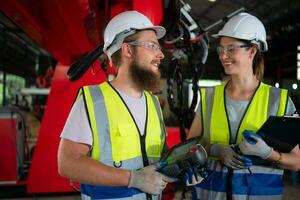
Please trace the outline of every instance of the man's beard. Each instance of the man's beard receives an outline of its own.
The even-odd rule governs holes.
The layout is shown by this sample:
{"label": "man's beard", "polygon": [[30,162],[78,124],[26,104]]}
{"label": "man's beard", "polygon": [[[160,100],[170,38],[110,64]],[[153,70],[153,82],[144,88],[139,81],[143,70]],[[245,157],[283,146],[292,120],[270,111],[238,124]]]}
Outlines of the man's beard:
{"label": "man's beard", "polygon": [[141,66],[136,62],[136,59],[134,59],[131,64],[130,69],[130,73],[133,80],[133,81],[143,89],[155,93],[159,92],[160,88],[160,71],[157,73],[154,72],[146,69],[146,67],[144,68]]}

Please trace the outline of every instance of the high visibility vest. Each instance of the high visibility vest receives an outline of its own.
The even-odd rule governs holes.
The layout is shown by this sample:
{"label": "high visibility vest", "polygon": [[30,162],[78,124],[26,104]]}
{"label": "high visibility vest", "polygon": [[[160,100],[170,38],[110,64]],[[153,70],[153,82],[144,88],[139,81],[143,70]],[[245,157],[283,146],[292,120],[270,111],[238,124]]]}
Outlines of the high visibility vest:
{"label": "high visibility vest", "polygon": [[[265,84],[261,82],[257,88],[252,98],[249,103],[238,127],[236,138],[231,138],[229,122],[226,108],[225,91],[226,85],[221,85],[211,88],[201,89],[201,102],[200,106],[202,111],[203,137],[202,141],[204,145],[216,143],[231,144],[230,141],[235,141],[232,143],[239,143],[242,138],[242,134],[244,130],[251,130],[256,132],[267,119],[270,115],[283,116],[286,110],[288,97],[287,90],[276,88]],[[272,199],[281,199],[283,188],[282,178],[283,170],[272,167],[260,166],[254,166],[249,167],[253,174],[249,173],[248,169],[234,170],[232,178],[232,191],[233,199],[237,200],[248,199],[265,199],[272,196]],[[226,199],[226,193],[228,188],[227,179],[228,171],[226,166],[222,165],[220,161],[210,157],[208,160],[209,169],[211,174],[208,179],[197,185],[194,189],[194,197],[201,199],[208,199],[208,197],[218,200]]]}
{"label": "high visibility vest", "polygon": [[[147,165],[157,162],[160,157],[165,144],[165,140],[166,134],[159,102],[157,98],[148,92],[144,92],[146,101],[146,122],[144,134],[145,135],[141,136],[135,121],[127,106],[119,94],[107,81],[99,85],[89,86],[84,86],[81,91],[84,99],[93,136],[93,148],[91,152],[91,158],[112,167],[130,170],[140,169]],[[81,184],[81,191],[84,197],[89,197],[92,199],[133,199],[145,199],[146,195],[137,189],[124,187],[119,187],[97,186],[85,184]]]}

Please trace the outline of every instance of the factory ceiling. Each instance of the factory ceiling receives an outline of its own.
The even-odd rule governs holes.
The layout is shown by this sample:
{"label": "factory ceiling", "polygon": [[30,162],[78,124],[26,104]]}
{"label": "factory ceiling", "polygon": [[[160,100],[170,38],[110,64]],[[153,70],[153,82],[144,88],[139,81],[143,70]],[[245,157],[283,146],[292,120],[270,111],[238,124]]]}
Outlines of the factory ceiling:
{"label": "factory ceiling", "polygon": [[[256,16],[263,22],[266,28],[269,50],[265,55],[265,60],[266,66],[265,77],[280,80],[287,78],[294,79],[296,78],[297,61],[297,45],[300,45],[300,1],[296,0],[292,0],[288,1],[284,0],[216,0],[214,3],[207,0],[188,0],[187,3],[191,6],[193,15],[198,19],[198,23],[204,28],[208,27],[233,12],[242,8],[247,12]],[[214,66],[219,64],[214,61],[217,60],[216,55],[212,53],[207,65],[212,65]],[[217,71],[215,67],[208,66],[206,71],[207,75],[216,76],[215,71]],[[221,24],[211,29],[209,33],[217,33],[221,28],[223,24]],[[212,46],[214,44],[213,37],[211,39]]]}
{"label": "factory ceiling", "polygon": [[[300,1],[296,0],[216,0],[214,3],[207,0],[185,0],[191,7],[191,12],[199,24],[204,28],[208,27],[219,20],[223,18],[227,15],[241,8],[250,13],[258,17],[266,25],[267,35],[270,50],[266,55],[266,62],[268,66],[266,72],[266,77],[274,77],[278,79],[287,78],[296,78],[296,67],[297,45],[299,45],[300,25]],[[55,63],[55,58],[46,50],[40,46],[35,40],[31,38],[3,12],[0,6],[0,58],[1,70],[3,70],[23,76],[31,76],[38,73],[36,66],[41,66],[41,69],[46,68]],[[208,60],[207,67],[207,77],[214,77],[218,76],[218,70],[215,69],[218,64],[215,52],[211,49],[211,55]],[[209,30],[209,34],[218,32],[222,24]],[[211,38],[211,47],[213,47],[215,41]],[[101,0],[98,0],[98,4],[101,4]],[[4,68],[4,62],[6,66],[10,66]]]}

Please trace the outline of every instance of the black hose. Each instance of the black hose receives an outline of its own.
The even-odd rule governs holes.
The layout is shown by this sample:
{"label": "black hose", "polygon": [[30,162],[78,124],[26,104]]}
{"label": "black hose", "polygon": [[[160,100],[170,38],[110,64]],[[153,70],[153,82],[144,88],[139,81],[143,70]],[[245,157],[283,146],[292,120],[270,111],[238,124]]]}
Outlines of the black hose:
{"label": "black hose", "polygon": [[68,79],[71,81],[75,81],[82,77],[84,74],[93,63],[95,61],[103,54],[103,44],[99,44],[95,49],[88,53],[86,53],[79,58],[78,60],[71,64],[71,65],[68,71],[67,72]]}

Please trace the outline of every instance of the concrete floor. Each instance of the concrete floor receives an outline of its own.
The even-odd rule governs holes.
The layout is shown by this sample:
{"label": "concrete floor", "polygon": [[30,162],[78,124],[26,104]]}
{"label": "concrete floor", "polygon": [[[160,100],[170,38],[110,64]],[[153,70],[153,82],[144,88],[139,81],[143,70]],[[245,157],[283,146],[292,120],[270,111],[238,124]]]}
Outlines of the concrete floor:
{"label": "concrete floor", "polygon": [[[52,196],[38,196],[34,197],[18,198],[6,198],[9,200],[81,200],[80,195],[60,195],[54,196],[50,195]],[[285,191],[283,200],[299,200],[300,196],[300,187],[299,185],[296,187],[290,185],[285,187]],[[179,200],[180,195],[176,195],[175,199],[173,200],[177,199]]]}
{"label": "concrete floor", "polygon": [[284,191],[284,195],[283,200],[299,200],[300,198],[300,184],[299,182],[297,186],[292,186],[291,183],[286,183]]}
{"label": "concrete floor", "polygon": [[[79,200],[81,199],[79,194],[61,194],[57,195],[47,195],[49,196],[42,195],[29,197],[13,198],[0,198],[0,199],[15,200]],[[283,200],[299,200],[300,198],[300,182],[299,182],[295,185],[293,185],[289,176],[288,175],[285,179],[285,184]],[[179,194],[175,196],[175,200],[179,200],[181,196],[180,193]],[[189,195],[190,194],[187,194],[187,198]]]}

